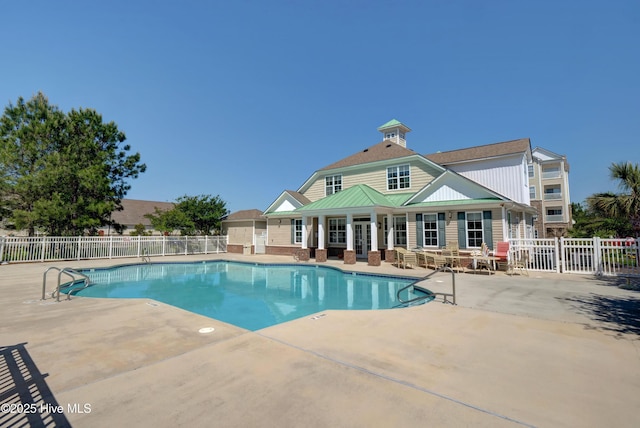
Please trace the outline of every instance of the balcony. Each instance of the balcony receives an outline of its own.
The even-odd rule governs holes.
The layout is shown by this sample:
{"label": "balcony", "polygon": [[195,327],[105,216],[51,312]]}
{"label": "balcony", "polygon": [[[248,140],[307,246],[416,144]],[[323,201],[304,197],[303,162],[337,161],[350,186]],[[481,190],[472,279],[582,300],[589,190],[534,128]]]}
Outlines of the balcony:
{"label": "balcony", "polygon": [[562,193],[544,193],[543,196],[544,200],[561,200],[563,196],[562,197]]}
{"label": "balcony", "polygon": [[541,175],[542,179],[551,179],[560,178],[563,176],[562,175],[561,171],[557,170],[552,170],[548,171],[543,171]]}
{"label": "balcony", "polygon": [[565,222],[564,217],[561,213],[560,215],[546,215],[545,218],[545,222],[549,223],[554,222]]}

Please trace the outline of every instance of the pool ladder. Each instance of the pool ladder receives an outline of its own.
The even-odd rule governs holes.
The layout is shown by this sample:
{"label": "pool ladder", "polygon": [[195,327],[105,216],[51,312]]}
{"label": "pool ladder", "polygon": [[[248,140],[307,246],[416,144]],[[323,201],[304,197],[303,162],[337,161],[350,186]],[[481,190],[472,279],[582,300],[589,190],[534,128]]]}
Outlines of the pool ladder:
{"label": "pool ladder", "polygon": [[[455,273],[449,266],[443,266],[438,268],[424,277],[420,278],[397,291],[397,299],[404,305],[416,304],[422,301],[438,295],[443,296],[443,303],[449,303],[456,305]],[[443,272],[451,272],[452,278],[452,293],[434,292],[429,291],[426,295],[407,300],[403,300],[400,293],[410,288],[414,288],[417,283],[427,280],[434,275]],[[448,301],[448,297],[452,297],[452,301]]]}
{"label": "pool ladder", "polygon": [[[46,278],[49,271],[54,270],[58,271],[58,277],[56,289],[51,293],[51,298],[55,297],[58,302],[60,301],[61,278],[63,274],[68,276],[72,279],[71,284],[72,285],[79,281],[84,281],[84,289],[90,285],[90,279],[88,276],[81,273],[71,268],[66,267],[61,269],[57,267],[50,267],[44,272],[43,276],[42,295],[42,300],[45,300],[46,288]],[[71,291],[67,295],[67,300],[70,300]]]}

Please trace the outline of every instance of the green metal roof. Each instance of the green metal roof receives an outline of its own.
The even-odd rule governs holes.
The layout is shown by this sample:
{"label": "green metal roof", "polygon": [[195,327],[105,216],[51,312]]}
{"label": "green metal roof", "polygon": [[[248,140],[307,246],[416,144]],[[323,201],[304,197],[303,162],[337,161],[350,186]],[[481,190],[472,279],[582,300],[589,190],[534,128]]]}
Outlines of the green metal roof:
{"label": "green metal roof", "polygon": [[386,206],[391,207],[396,206],[386,196],[366,185],[360,184],[329,196],[297,209],[297,212],[303,211],[322,210],[344,208],[369,207],[378,206]]}
{"label": "green metal roof", "polygon": [[407,126],[402,124],[402,123],[395,119],[393,119],[380,126],[378,129],[379,130],[390,127],[399,126]]}

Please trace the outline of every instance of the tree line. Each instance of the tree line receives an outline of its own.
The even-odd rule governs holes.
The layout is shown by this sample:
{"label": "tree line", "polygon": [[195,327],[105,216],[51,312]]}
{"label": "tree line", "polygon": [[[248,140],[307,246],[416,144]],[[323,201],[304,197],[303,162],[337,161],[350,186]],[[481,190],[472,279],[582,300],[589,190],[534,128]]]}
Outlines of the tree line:
{"label": "tree line", "polygon": [[612,163],[609,168],[610,178],[617,181],[620,193],[608,192],[594,194],[587,198],[585,205],[572,202],[572,214],[574,222],[573,228],[569,230],[570,237],[583,238],[596,236],[601,238],[614,237],[640,237],[640,165],[629,162]]}
{"label": "tree line", "polygon": [[[100,114],[89,108],[72,109],[66,113],[51,103],[41,91],[28,100],[20,97],[15,104],[9,103],[0,119],[0,221],[5,229],[26,230],[31,237],[37,232],[55,236],[97,235],[99,228],[109,227],[122,234],[123,226],[112,220],[111,213],[122,209],[121,201],[131,188],[130,182],[146,171],[147,166],[141,162],[141,153],[131,153],[131,146],[125,143],[126,136],[113,121],[105,122]],[[220,218],[227,214],[224,201],[218,197],[207,196],[196,197],[185,196],[178,199],[174,209],[167,212],[157,212],[149,217],[161,232],[172,228],[186,234],[210,232],[219,228]]]}

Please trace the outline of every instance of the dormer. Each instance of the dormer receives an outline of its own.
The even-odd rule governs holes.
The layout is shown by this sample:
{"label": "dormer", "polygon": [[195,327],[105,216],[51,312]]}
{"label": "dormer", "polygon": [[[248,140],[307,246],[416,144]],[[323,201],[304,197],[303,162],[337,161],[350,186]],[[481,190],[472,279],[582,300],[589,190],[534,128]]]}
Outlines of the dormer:
{"label": "dormer", "polygon": [[412,130],[397,120],[393,119],[379,127],[378,129],[383,135],[383,140],[389,140],[406,148],[406,133]]}

